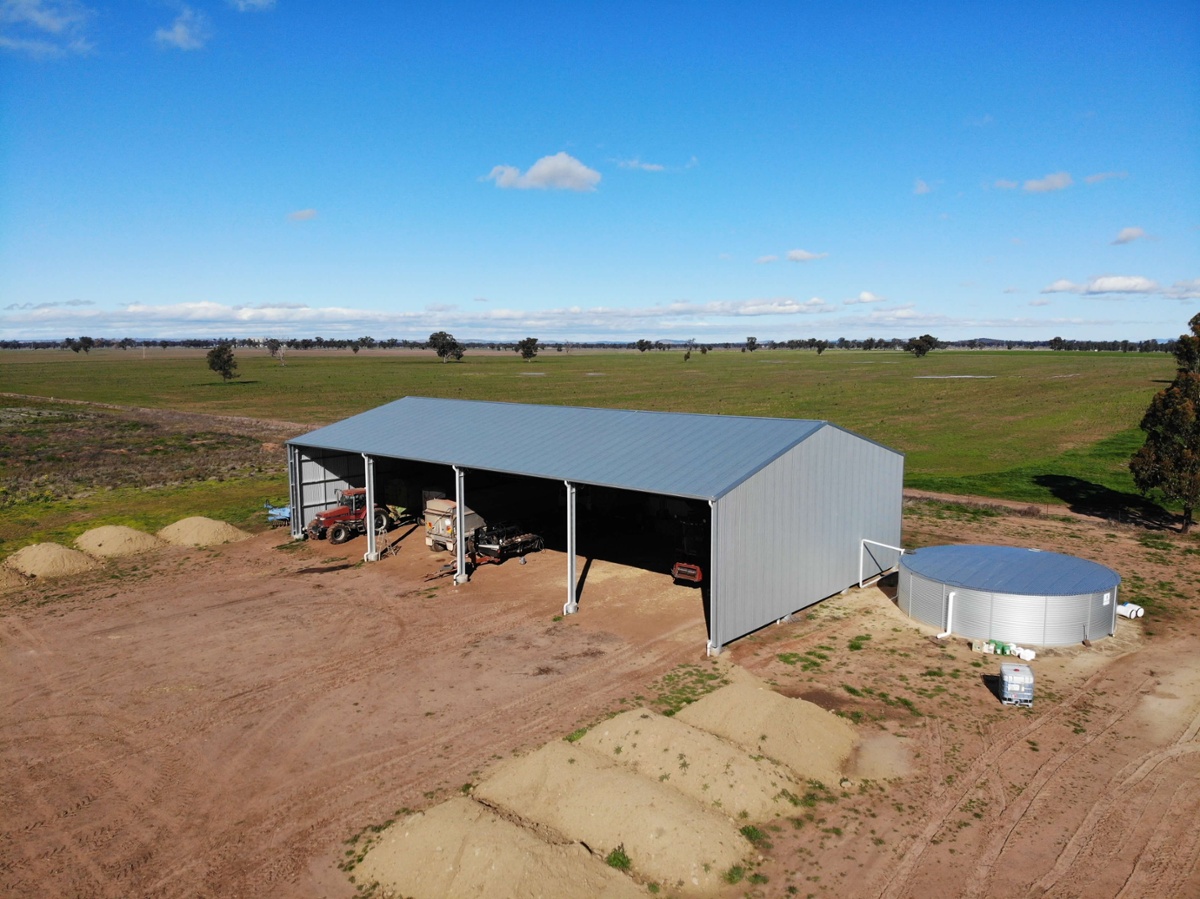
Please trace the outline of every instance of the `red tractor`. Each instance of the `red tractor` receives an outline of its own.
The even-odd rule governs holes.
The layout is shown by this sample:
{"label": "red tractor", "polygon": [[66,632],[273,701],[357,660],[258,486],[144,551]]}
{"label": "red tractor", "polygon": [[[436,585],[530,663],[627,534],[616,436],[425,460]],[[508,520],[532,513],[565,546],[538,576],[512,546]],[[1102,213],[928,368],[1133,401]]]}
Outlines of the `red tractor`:
{"label": "red tractor", "polygon": [[318,513],[305,529],[305,535],[312,539],[329,539],[332,544],[342,544],[360,534],[365,534],[369,521],[377,533],[388,529],[393,522],[387,510],[377,505],[369,517],[366,502],[366,490],[362,488],[350,488],[337,491],[338,506]]}

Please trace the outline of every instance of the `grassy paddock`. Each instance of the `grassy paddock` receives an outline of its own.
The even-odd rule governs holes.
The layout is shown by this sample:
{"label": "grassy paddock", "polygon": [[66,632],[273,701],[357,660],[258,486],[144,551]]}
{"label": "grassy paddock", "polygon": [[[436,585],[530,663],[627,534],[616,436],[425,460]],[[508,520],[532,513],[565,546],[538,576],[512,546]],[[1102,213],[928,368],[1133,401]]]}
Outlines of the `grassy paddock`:
{"label": "grassy paddock", "polygon": [[895,351],[803,351],[713,352],[684,362],[681,351],[544,352],[528,364],[515,355],[469,352],[462,363],[441,364],[432,353],[378,351],[292,352],[282,367],[263,351],[238,350],[240,379],[226,384],[206,368],[203,351],[102,349],[83,356],[64,351],[0,351],[0,384],[5,392],[286,420],[318,426],[405,395],[826,419],[905,452],[908,486],[1045,503],[1091,501],[1132,505],[1138,503],[1125,463],[1142,438],[1136,426],[1149,401],[1173,376],[1173,360],[1165,354],[1119,354],[1034,351],[937,351],[920,360]]}

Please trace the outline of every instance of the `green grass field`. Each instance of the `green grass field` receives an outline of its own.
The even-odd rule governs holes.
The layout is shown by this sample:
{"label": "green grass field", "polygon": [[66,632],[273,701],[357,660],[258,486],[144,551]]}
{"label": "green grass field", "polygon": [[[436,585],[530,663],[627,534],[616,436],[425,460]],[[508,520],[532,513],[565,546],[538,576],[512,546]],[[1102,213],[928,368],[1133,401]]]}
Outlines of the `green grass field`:
{"label": "green grass field", "polygon": [[[203,351],[135,350],[102,349],[83,356],[64,351],[0,351],[0,390],[21,394],[285,420],[318,426],[406,395],[729,414],[826,419],[905,452],[907,486],[1033,502],[1140,506],[1125,464],[1142,439],[1136,426],[1151,397],[1173,377],[1173,359],[1167,354],[1056,353],[1047,351],[937,351],[920,360],[894,351],[803,351],[714,352],[683,362],[682,352],[544,352],[528,364],[514,354],[469,353],[462,363],[442,364],[431,354],[292,352],[282,367],[263,351],[238,350],[240,379],[226,384],[206,368]],[[0,466],[0,475],[10,478],[20,473]]]}

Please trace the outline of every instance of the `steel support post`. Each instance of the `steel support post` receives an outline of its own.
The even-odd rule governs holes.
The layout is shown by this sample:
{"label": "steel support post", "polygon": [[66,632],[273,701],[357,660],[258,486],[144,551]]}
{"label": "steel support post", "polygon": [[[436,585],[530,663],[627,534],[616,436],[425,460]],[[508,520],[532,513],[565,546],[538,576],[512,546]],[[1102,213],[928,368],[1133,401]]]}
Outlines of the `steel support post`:
{"label": "steel support post", "polygon": [[291,509],[290,529],[293,539],[299,539],[304,536],[304,528],[303,487],[301,480],[302,464],[300,460],[300,449],[289,444],[288,449],[289,501]]}
{"label": "steel support post", "polygon": [[565,616],[578,612],[576,573],[576,487],[572,482],[564,481],[566,487],[567,509],[567,601],[562,609]]}
{"label": "steel support post", "polygon": [[715,656],[720,654],[722,650],[722,645],[716,641],[716,636],[719,632],[719,593],[717,575],[717,562],[719,551],[718,511],[716,501],[710,499],[710,546],[707,577],[708,581],[709,601],[709,638],[705,652],[709,656]]}
{"label": "steel support post", "polygon": [[379,560],[374,522],[375,492],[374,459],[365,453],[363,454],[366,497],[365,495],[366,509],[365,527],[367,538],[367,551],[364,555],[364,561],[374,562]]}
{"label": "steel support post", "polygon": [[456,499],[455,516],[456,568],[454,579],[455,586],[467,583],[469,579],[466,564],[465,503],[465,471],[461,468],[454,465],[455,481],[455,495]]}

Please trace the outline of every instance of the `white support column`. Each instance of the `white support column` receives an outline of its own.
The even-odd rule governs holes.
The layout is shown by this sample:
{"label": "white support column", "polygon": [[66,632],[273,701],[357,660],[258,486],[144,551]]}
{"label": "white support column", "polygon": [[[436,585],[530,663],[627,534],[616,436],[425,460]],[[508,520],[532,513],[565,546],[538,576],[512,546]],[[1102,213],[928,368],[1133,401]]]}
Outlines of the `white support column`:
{"label": "white support column", "polygon": [[710,542],[708,566],[705,576],[708,580],[709,606],[709,639],[706,650],[707,656],[715,656],[721,654],[722,646],[715,642],[714,636],[718,631],[718,592],[716,576],[718,549],[718,524],[717,505],[715,500],[710,500]]}
{"label": "white support column", "polygon": [[564,481],[566,487],[567,507],[567,601],[563,606],[563,615],[575,614],[578,610],[577,596],[576,549],[576,486],[568,481]]}
{"label": "white support column", "polygon": [[367,551],[364,555],[364,561],[374,562],[379,560],[374,523],[375,493],[374,459],[363,452],[366,496],[365,495],[366,509],[365,527],[367,538]]}
{"label": "white support column", "polygon": [[302,473],[302,464],[300,460],[300,451],[296,446],[288,445],[289,503],[291,511],[290,528],[293,539],[299,539],[304,536],[304,521]]}
{"label": "white support column", "polygon": [[456,502],[455,513],[456,571],[454,578],[454,585],[460,585],[467,583],[469,579],[466,566],[465,503],[465,471],[461,468],[454,465]]}

